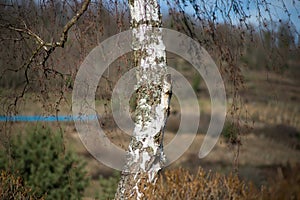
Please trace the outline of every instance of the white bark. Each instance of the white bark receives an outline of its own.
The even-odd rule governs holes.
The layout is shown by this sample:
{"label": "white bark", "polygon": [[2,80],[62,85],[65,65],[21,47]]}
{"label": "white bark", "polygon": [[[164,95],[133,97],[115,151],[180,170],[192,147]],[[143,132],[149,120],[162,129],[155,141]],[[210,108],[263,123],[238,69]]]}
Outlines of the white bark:
{"label": "white bark", "polygon": [[143,196],[139,185],[142,181],[151,182],[155,182],[157,173],[163,166],[165,158],[163,151],[163,141],[164,129],[169,111],[169,104],[171,96],[171,76],[165,73],[167,69],[165,47],[163,43],[161,30],[157,28],[161,27],[161,19],[158,4],[156,0],[129,0],[130,10],[132,18],[131,23],[133,34],[132,48],[134,49],[135,64],[137,68],[137,78],[138,82],[136,86],[137,94],[137,102],[135,127],[130,145],[128,151],[127,163],[122,173],[122,177],[116,194],[115,199],[139,199]]}

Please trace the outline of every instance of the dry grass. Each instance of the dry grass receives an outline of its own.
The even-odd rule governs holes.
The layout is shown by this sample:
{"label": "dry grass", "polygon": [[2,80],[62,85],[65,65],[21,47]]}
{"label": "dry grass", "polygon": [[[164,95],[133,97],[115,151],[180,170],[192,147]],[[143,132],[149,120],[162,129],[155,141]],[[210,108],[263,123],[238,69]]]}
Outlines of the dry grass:
{"label": "dry grass", "polygon": [[24,182],[20,177],[16,177],[4,171],[1,171],[0,174],[0,199],[7,200],[22,199],[34,200],[41,199],[41,200],[45,198],[38,198],[32,193],[31,189],[24,185]]}
{"label": "dry grass", "polygon": [[166,171],[160,176],[155,185],[141,182],[140,187],[144,190],[145,196],[143,199],[160,200],[174,199],[175,200],[187,199],[188,200],[197,199],[208,200],[206,199],[243,200],[257,200],[255,199],[264,200],[283,200],[300,199],[300,192],[299,185],[300,177],[297,173],[299,168],[294,168],[293,171],[294,174],[278,179],[269,186],[262,187],[259,189],[255,187],[252,183],[247,183],[239,179],[238,176],[232,174],[225,176],[218,173],[207,172],[200,167],[196,174],[192,174],[186,169],[179,168],[174,170]]}
{"label": "dry grass", "polygon": [[283,102],[270,102],[263,104],[264,103],[259,104],[255,103],[249,103],[244,106],[247,108],[249,114],[254,122],[262,123],[270,125],[285,124],[283,125],[294,127],[298,130],[300,131],[300,107],[299,105]]}

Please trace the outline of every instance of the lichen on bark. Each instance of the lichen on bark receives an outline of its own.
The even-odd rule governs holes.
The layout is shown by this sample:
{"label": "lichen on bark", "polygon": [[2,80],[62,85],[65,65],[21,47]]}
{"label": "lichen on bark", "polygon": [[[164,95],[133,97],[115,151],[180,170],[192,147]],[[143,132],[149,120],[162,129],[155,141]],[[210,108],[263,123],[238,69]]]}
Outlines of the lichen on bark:
{"label": "lichen on bark", "polygon": [[158,4],[156,0],[129,0],[130,11],[131,15],[132,41],[132,48],[134,52],[134,57],[137,79],[136,91],[137,95],[137,105],[135,113],[135,126],[133,134],[127,153],[126,164],[122,172],[122,176],[114,199],[139,199],[143,196],[142,192],[145,188],[141,188],[140,184],[145,181],[148,182],[155,182],[157,174],[164,164],[165,158],[163,151],[163,141],[164,129],[169,111],[169,106],[171,95],[171,78],[167,71],[165,47],[162,38],[162,30],[158,28],[161,26],[161,17]]}

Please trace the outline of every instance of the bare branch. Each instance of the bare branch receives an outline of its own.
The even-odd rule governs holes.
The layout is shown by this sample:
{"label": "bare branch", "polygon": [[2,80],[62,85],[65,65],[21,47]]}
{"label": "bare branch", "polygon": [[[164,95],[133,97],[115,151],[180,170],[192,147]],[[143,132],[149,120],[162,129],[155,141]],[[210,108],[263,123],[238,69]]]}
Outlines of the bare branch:
{"label": "bare branch", "polygon": [[76,15],[71,18],[64,27],[59,41],[55,42],[45,42],[39,35],[35,33],[30,29],[28,27],[24,20],[23,22],[24,26],[24,28],[19,28],[14,26],[10,24],[4,25],[0,25],[0,26],[8,28],[10,30],[26,34],[34,38],[37,44],[39,45],[37,49],[33,52],[31,58],[30,56],[29,62],[20,68],[24,68],[24,66],[28,67],[32,62],[42,47],[46,51],[46,55],[40,63],[42,65],[44,65],[52,52],[53,54],[54,50],[58,47],[62,47],[63,49],[65,42],[66,42],[68,37],[68,33],[70,29],[79,19],[87,9],[90,2],[90,0],[85,0],[82,5],[80,9],[76,14]]}
{"label": "bare branch", "polygon": [[[48,50],[47,46],[52,46],[52,44],[50,43],[45,43],[44,40],[43,40],[36,34],[31,30],[28,28],[25,22],[23,22],[25,28],[18,28],[13,26],[9,24],[10,25],[6,25],[7,28],[14,31],[27,34],[28,35],[34,38],[35,38],[36,42],[43,47],[45,51],[49,51]],[[0,25],[3,26],[5,25]]]}
{"label": "bare branch", "polygon": [[82,5],[81,9],[77,12],[75,16],[73,16],[71,20],[64,26],[63,31],[60,38],[60,41],[53,43],[51,43],[51,48],[46,51],[46,55],[40,63],[40,64],[44,66],[46,62],[50,56],[54,51],[57,47],[61,47],[64,48],[64,45],[67,40],[68,36],[68,32],[70,29],[79,19],[87,9],[90,2],[90,0],[85,0],[83,4]]}
{"label": "bare branch", "polygon": [[65,42],[66,42],[69,29],[77,22],[82,15],[87,9],[90,2],[90,0],[85,0],[85,1],[82,6],[80,10],[79,10],[75,16],[73,16],[71,20],[64,26],[63,31],[60,38],[60,41],[56,43],[57,46],[64,47]]}
{"label": "bare branch", "polygon": [[[16,41],[25,39],[25,37],[30,38],[35,41],[36,45],[30,54],[30,56],[21,66],[16,69],[7,68],[1,72],[0,77],[0,81],[7,71],[12,71],[16,72],[24,70],[25,81],[25,85],[21,93],[15,99],[13,103],[8,106],[8,109],[16,108],[17,102],[22,98],[29,88],[30,80],[29,74],[31,66],[36,62],[37,65],[41,65],[44,72],[46,78],[48,73],[52,73],[59,76],[63,77],[64,74],[54,69],[46,67],[46,63],[50,56],[55,50],[58,47],[64,48],[65,43],[68,38],[68,33],[72,26],[74,26],[87,9],[89,4],[91,0],[85,0],[82,4],[81,8],[76,13],[64,26],[62,32],[58,41],[50,41],[48,42],[42,38],[39,34],[35,32],[26,24],[22,19],[20,25],[14,25],[9,23],[5,24],[0,24],[0,26],[14,32],[19,33],[21,38],[15,38]],[[42,56],[41,59],[37,57]]]}

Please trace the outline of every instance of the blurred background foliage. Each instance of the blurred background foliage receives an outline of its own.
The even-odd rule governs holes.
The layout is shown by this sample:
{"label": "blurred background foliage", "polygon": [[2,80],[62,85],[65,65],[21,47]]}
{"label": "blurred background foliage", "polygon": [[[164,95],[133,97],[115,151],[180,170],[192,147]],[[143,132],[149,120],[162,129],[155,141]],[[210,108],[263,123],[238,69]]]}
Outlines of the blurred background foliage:
{"label": "blurred background foliage", "polygon": [[[48,127],[37,126],[26,131],[26,135],[17,134],[19,135],[9,144],[11,147],[6,149],[9,151],[0,151],[0,169],[3,173],[3,184],[7,181],[17,182],[16,186],[21,183],[17,180],[23,180],[24,186],[31,189],[29,194],[34,195],[38,198],[53,199],[77,199],[82,197],[84,190],[88,183],[88,179],[84,168],[85,166],[71,151],[64,152],[64,144],[60,132],[54,132]],[[24,188],[24,191],[16,189],[9,191],[3,191],[3,194],[10,191],[13,195],[28,191]],[[9,176],[12,174],[18,177]],[[12,182],[10,186],[14,186]]]}

